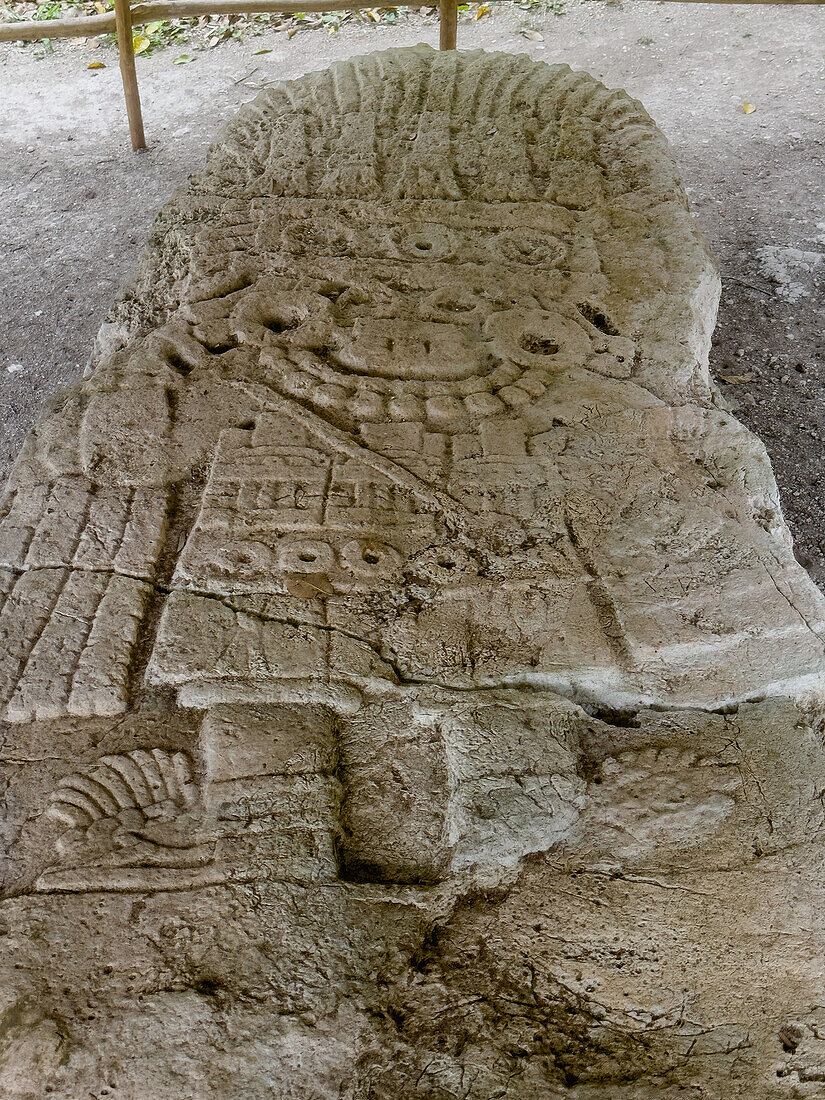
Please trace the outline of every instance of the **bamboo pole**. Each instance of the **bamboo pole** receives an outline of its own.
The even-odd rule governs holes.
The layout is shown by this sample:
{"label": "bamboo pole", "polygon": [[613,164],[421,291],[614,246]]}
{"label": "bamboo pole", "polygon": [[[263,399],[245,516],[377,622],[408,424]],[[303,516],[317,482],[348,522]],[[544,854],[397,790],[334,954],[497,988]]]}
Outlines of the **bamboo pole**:
{"label": "bamboo pole", "polygon": [[132,33],[132,21],[129,0],[114,0],[120,68],[126,103],[127,114],[133,151],[138,151],[146,148],[135,62]]}
{"label": "bamboo pole", "polygon": [[[287,14],[349,10],[359,10],[375,7],[374,0],[261,0],[148,0],[134,5],[131,10],[132,25],[167,19],[196,17],[204,15],[275,13]],[[117,26],[114,12],[63,20],[19,21],[0,24],[0,42],[63,37],[84,37],[115,32]],[[825,0],[668,0],[666,2],[760,4],[768,5],[813,6],[825,4]],[[452,0],[446,0],[441,6],[442,13],[451,5]],[[441,49],[455,48],[442,43]],[[442,32],[446,29],[442,21]]]}
{"label": "bamboo pole", "polygon": [[63,20],[23,21],[0,24],[0,42],[5,42],[64,37],[84,37],[116,32],[116,18],[113,12],[100,15]]}
{"label": "bamboo pole", "polygon": [[440,50],[455,50],[457,43],[457,0],[439,0],[440,24],[440,37],[439,46]]}
{"label": "bamboo pole", "polygon": [[[211,15],[273,13],[288,14],[368,9],[375,7],[374,0],[280,0],[149,0],[131,6],[131,21],[133,26],[153,21]],[[116,32],[116,16],[112,11],[98,15],[78,17],[64,20],[24,21],[0,24],[0,42],[31,39],[65,37],[82,37]]]}

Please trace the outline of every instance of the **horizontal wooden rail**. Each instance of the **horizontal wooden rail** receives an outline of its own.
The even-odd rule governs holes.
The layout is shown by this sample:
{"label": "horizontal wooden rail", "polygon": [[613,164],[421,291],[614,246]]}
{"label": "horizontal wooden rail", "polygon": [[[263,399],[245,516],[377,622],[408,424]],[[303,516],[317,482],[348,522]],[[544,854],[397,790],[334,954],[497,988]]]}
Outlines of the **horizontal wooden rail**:
{"label": "horizontal wooden rail", "polygon": [[[279,13],[292,14],[376,8],[375,0],[286,0],[149,0],[131,5],[131,22],[133,26],[154,21],[210,15]],[[0,24],[0,42],[30,39],[65,37],[82,37],[116,32],[116,16],[113,12],[67,19],[18,22]]]}
{"label": "horizontal wooden rail", "polygon": [[[346,10],[359,10],[383,6],[372,0],[295,0],[147,0],[131,6],[131,21],[133,26],[154,21],[210,15],[278,13],[282,14],[317,13]],[[63,37],[83,37],[116,32],[116,17],[113,11],[102,14],[65,19],[9,22],[0,24],[0,42]],[[824,5],[825,0],[670,0],[670,2],[805,5]]]}

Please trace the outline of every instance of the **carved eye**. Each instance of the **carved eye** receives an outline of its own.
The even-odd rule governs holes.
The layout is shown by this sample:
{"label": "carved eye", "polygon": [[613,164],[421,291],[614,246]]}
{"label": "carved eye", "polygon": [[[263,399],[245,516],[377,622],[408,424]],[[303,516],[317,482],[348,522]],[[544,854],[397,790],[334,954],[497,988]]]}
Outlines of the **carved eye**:
{"label": "carved eye", "polygon": [[527,367],[541,367],[545,369],[558,370],[577,365],[584,365],[592,354],[592,343],[583,328],[558,312],[550,311],[512,309],[493,314],[485,324],[485,333],[492,342],[493,350],[504,360]]}
{"label": "carved eye", "polygon": [[304,326],[311,320],[321,324],[330,322],[332,306],[330,300],[321,295],[306,291],[288,295],[262,283],[259,288],[244,297],[232,312],[232,331],[247,330],[258,326],[277,336]]}
{"label": "carved eye", "polygon": [[408,227],[400,227],[393,232],[393,240],[400,258],[433,261],[442,260],[454,252],[454,236],[449,230],[442,226],[427,223]]}
{"label": "carved eye", "polygon": [[343,547],[341,554],[342,564],[356,576],[385,576],[395,571],[401,560],[400,554],[392,547],[377,540],[352,540]]}
{"label": "carved eye", "polygon": [[333,549],[326,543],[316,540],[301,540],[290,544],[282,548],[280,555],[280,566],[284,571],[294,573],[320,573],[327,572],[333,569],[335,565],[335,555]]}

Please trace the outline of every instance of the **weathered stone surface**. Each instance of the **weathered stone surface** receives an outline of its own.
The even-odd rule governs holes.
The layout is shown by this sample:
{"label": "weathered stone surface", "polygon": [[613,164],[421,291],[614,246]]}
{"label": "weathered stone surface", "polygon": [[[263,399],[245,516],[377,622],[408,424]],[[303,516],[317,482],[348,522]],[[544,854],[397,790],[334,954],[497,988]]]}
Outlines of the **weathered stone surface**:
{"label": "weathered stone surface", "polygon": [[186,189],[161,213],[138,278],[103,326],[86,380],[59,400],[25,444],[0,507],[0,691],[4,805],[0,958],[0,1094],[13,1098],[443,1100],[818,1097],[825,1077],[823,830],[825,602],[793,557],[765,449],[722,408],[706,372],[719,277],[693,222],[666,143],[638,104],[583,75],[516,57],[414,49],[364,57],[271,91],[243,111]]}

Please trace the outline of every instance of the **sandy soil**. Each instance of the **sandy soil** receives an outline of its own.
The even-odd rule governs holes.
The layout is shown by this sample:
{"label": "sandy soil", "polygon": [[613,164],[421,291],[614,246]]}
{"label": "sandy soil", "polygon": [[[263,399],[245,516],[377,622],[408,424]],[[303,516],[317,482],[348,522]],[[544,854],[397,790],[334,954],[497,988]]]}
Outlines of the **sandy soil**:
{"label": "sandy soil", "polygon": [[[503,6],[482,20],[460,23],[459,45],[517,52],[587,70],[640,98],[670,140],[682,168],[695,213],[722,267],[724,288],[713,356],[714,371],[739,416],[761,436],[771,454],[800,560],[825,588],[825,525],[820,460],[825,434],[825,204],[825,8],[694,5],[627,0],[619,6],[578,1],[562,16]],[[39,46],[0,46],[0,479],[48,395],[79,376],[108,305],[131,272],[152,220],[178,183],[199,166],[221,123],[266,83],[295,76],[351,54],[422,41],[437,44],[436,22],[415,14],[391,26],[345,25],[338,34],[306,30],[291,39],[273,32],[199,53],[180,45],[138,59],[149,150],[136,156],[129,147],[116,55],[110,46],[57,41],[54,52],[38,60]],[[173,58],[185,50],[197,58],[191,65],[173,65]],[[543,42],[523,37],[527,26],[543,34]],[[89,62],[103,60],[105,69],[87,70]],[[757,108],[746,115],[745,100]]]}

